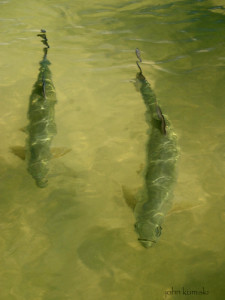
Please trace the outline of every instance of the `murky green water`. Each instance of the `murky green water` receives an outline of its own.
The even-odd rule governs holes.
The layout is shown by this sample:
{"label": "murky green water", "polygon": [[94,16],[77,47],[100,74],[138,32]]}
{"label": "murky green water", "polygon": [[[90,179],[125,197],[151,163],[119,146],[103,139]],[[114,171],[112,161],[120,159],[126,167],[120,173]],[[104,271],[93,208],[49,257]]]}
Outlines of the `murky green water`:
{"label": "murky green water", "polygon": [[[221,0],[215,1],[125,1],[121,0],[83,1],[14,1],[0,1],[0,101],[1,105],[0,156],[0,213],[0,299],[4,300],[125,299],[224,299],[224,250],[225,246],[224,229],[225,218],[224,211],[224,146],[225,44],[225,2]],[[147,138],[147,125],[145,121],[145,106],[132,81],[137,73],[134,50],[137,46],[142,50],[143,68],[146,77],[151,83],[164,111],[169,117],[178,136],[180,151],[177,182],[174,192],[174,207],[166,219],[160,241],[150,249],[144,249],[138,242],[133,227],[134,215],[125,203],[122,192],[122,185],[135,190],[142,185],[143,178],[139,170],[145,163],[145,146]],[[37,76],[43,48],[37,35],[41,28],[46,28],[50,46],[48,57],[58,100],[55,110],[55,118],[58,132],[53,141],[53,146],[71,148],[71,152],[50,162],[49,186],[44,189],[38,188],[26,169],[26,164],[10,152],[10,147],[17,145],[24,146],[26,135],[18,129],[28,124],[26,117],[30,93]],[[208,295],[185,295],[183,290],[201,291],[203,286]]]}

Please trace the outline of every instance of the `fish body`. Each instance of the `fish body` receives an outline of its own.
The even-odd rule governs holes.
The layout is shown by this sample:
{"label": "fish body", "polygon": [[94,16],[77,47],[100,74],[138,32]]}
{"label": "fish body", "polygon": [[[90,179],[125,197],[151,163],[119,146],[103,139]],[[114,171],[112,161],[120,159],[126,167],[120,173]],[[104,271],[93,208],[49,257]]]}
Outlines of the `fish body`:
{"label": "fish body", "polygon": [[33,86],[33,90],[29,99],[29,105],[27,115],[29,122],[27,127],[20,129],[27,134],[26,145],[25,147],[19,146],[14,146],[10,147],[12,153],[23,160],[26,160],[27,164],[27,170],[35,180],[38,187],[43,188],[47,186],[48,181],[47,176],[49,169],[48,165],[51,158],[57,158],[63,156],[72,150],[64,147],[51,148],[52,141],[57,132],[55,121],[55,105],[57,101],[54,84],[53,84],[51,72],[49,68],[50,62],[47,57],[48,50],[50,47],[46,36],[46,32],[43,28],[38,36],[42,37],[42,42],[44,45],[44,55],[40,63],[38,78]]}
{"label": "fish body", "polygon": [[53,138],[56,134],[55,114],[54,107],[57,101],[54,84],[53,85],[51,72],[49,68],[50,63],[47,56],[48,47],[44,49],[44,56],[40,64],[39,74],[37,80],[34,85],[29,101],[28,116],[29,123],[26,129],[28,135],[26,143],[26,158],[28,171],[35,180],[38,187],[45,187],[47,184],[48,163],[51,157],[50,147]]}
{"label": "fish body", "polygon": [[139,236],[139,240],[143,246],[147,248],[151,246],[155,243],[161,234],[163,220],[166,214],[170,208],[172,203],[172,191],[173,185],[176,179],[175,172],[176,163],[178,156],[177,143],[177,139],[171,127],[171,125],[167,117],[163,115],[160,107],[157,101],[156,97],[144,75],[141,72],[137,74],[137,79],[142,97],[146,106],[146,121],[150,127],[149,136],[146,149],[146,166],[144,180],[144,187],[137,203],[134,209],[136,219],[135,228]]}

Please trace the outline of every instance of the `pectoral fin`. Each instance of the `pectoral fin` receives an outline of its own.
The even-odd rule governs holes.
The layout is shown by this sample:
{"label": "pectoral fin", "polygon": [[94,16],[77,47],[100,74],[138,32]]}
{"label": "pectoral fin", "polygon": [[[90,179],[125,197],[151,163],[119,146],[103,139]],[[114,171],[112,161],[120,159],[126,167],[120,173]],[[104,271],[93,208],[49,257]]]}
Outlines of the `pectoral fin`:
{"label": "pectoral fin", "polygon": [[27,126],[20,128],[20,132],[21,131],[25,133],[27,133]]}
{"label": "pectoral fin", "polygon": [[23,160],[25,160],[26,152],[25,147],[19,146],[12,146],[14,147],[10,147],[11,152]]}
{"label": "pectoral fin", "polygon": [[[23,160],[25,160],[26,155],[26,151],[25,147],[19,146],[13,146],[11,147],[10,148],[11,152]],[[51,150],[52,158],[57,158],[62,156],[66,154],[72,150],[64,147],[60,147],[62,148],[52,148]]]}
{"label": "pectoral fin", "polygon": [[143,163],[141,163],[139,168],[136,172],[138,173],[136,174],[142,174],[144,171],[145,167]]}
{"label": "pectoral fin", "polygon": [[55,147],[51,148],[52,159],[53,158],[58,158],[66,154],[72,150],[73,149],[69,149],[64,147]]}
{"label": "pectoral fin", "polygon": [[128,189],[124,186],[122,186],[122,190],[124,198],[128,206],[133,210],[134,210],[137,203],[137,200],[135,196],[133,195],[135,195],[137,191],[137,189],[135,190],[136,192],[133,192]]}
{"label": "pectoral fin", "polygon": [[194,205],[195,204],[191,205],[183,205],[185,204],[181,205],[175,204],[173,206],[169,211],[167,215],[168,216],[175,214],[182,213],[184,211],[192,210],[198,208],[202,206],[204,204],[200,204],[201,203]]}

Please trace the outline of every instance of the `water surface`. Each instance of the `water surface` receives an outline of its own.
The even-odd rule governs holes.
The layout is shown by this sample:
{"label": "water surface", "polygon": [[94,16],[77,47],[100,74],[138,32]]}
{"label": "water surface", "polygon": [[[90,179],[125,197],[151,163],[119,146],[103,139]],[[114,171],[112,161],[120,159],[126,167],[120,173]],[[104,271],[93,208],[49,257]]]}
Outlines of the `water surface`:
{"label": "water surface", "polygon": [[[0,299],[7,300],[117,299],[183,299],[188,296],[182,294],[170,295],[171,288],[182,291],[182,287],[192,290],[204,289],[210,293],[201,297],[205,299],[224,299],[224,229],[224,132],[225,56],[224,52],[225,6],[224,1],[106,1],[24,1],[0,1],[0,62],[1,126],[0,165],[1,171],[0,190],[1,234],[0,238],[1,278]],[[142,52],[144,74],[153,87],[164,113],[168,116],[178,137],[180,152],[177,183],[174,190],[174,206],[166,219],[160,241],[147,251],[138,242],[133,226],[135,217],[123,198],[122,185],[136,191],[144,182],[141,170],[145,164],[145,154],[148,129],[145,119],[145,106],[133,83],[137,70],[135,52],[137,46]],[[32,87],[37,77],[43,46],[37,36],[41,28],[46,28],[50,46],[48,56],[58,101],[54,111],[58,130],[51,146],[72,149],[69,153],[50,162],[49,183],[46,189],[39,189],[26,169],[26,164],[10,152],[10,147],[16,145],[25,146],[26,135],[19,130],[28,123],[26,115]],[[200,296],[191,295],[188,299],[196,299]]]}

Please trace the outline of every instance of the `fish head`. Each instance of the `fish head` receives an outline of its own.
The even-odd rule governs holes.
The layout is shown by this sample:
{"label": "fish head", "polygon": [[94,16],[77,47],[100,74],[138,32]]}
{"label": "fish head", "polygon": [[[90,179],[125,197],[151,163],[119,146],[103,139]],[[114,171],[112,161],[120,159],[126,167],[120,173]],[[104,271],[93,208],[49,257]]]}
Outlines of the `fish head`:
{"label": "fish head", "polygon": [[139,240],[142,245],[146,248],[150,248],[158,239],[160,237],[162,228],[161,227],[159,224],[151,222],[147,220],[145,221],[140,221],[136,222],[135,227],[135,229],[139,236],[138,240]]}
{"label": "fish head", "polygon": [[45,188],[48,184],[48,180],[47,180],[44,178],[39,178],[37,179],[36,180],[36,185],[41,188]]}

